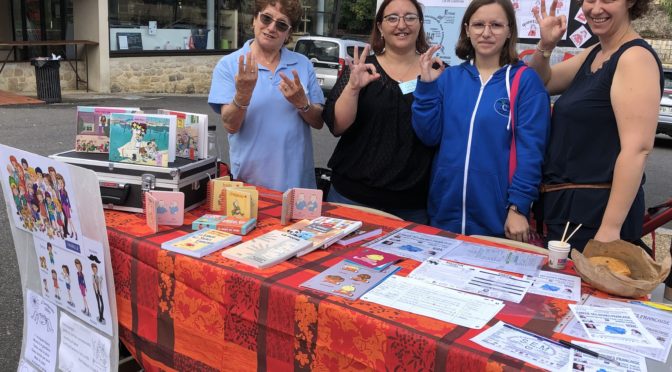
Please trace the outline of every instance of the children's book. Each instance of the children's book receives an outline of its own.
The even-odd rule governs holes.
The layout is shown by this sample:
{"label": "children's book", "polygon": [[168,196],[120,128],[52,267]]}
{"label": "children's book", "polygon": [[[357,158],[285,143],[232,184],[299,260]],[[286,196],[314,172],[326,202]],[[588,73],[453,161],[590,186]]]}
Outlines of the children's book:
{"label": "children's book", "polygon": [[169,162],[173,162],[175,158],[175,147],[176,117],[171,115],[145,114],[133,114],[111,113],[110,118],[110,146],[109,161],[124,162],[145,165],[167,167]]}
{"label": "children's book", "polygon": [[156,114],[172,115],[176,116],[177,120],[176,149],[176,156],[193,160],[198,159],[204,159],[208,157],[207,133],[208,127],[208,115],[185,112],[159,109]]}
{"label": "children's book", "polygon": [[283,230],[293,235],[309,241],[313,242],[313,245],[305,250],[298,253],[297,256],[302,256],[318,248],[326,248],[344,236],[359,228],[362,224],[362,222],[322,216],[311,220],[302,220],[286,227]]}
{"label": "children's book", "polygon": [[403,257],[369,248],[362,247],[351,252],[344,257],[350,263],[369,268],[378,271],[380,271],[386,268],[390,265],[403,259]]}
{"label": "children's book", "polygon": [[321,216],[323,191],[319,189],[292,188],[283,193],[281,219],[281,224],[284,225],[288,224],[293,219],[312,219]]}
{"label": "children's book", "polygon": [[156,225],[164,225],[179,226],[183,224],[184,220],[184,192],[150,190],[145,193],[145,213],[147,217],[148,225],[153,228],[154,233],[158,230],[154,228],[154,220],[150,225],[150,214],[155,221]]}
{"label": "children's book", "polygon": [[204,228],[209,228],[227,232],[239,235],[245,235],[255,228],[257,222],[256,218],[243,219],[213,214],[207,214],[200,217],[192,223],[192,230],[198,230]]}
{"label": "children's book", "polygon": [[357,299],[400,269],[400,267],[392,265],[381,271],[377,271],[372,269],[354,265],[344,260],[331,267],[309,280],[301,284],[300,286],[352,300]]}
{"label": "children's book", "polygon": [[240,236],[212,229],[202,229],[172,240],[162,243],[161,248],[167,250],[186,255],[199,258],[218,250],[241,241],[242,238]]}
{"label": "children's book", "polygon": [[305,240],[282,231],[274,230],[265,234],[226,250],[221,253],[224,257],[261,269],[269,267],[286,260],[296,255],[296,253],[307,248],[312,245],[311,241]]}
{"label": "children's book", "polygon": [[359,229],[340,239],[337,243],[342,245],[347,246],[382,234],[383,230],[379,226],[373,225],[367,223],[363,223],[363,225]]}
{"label": "children's book", "polygon": [[226,210],[226,187],[243,187],[243,183],[239,181],[231,181],[229,176],[224,176],[209,181],[208,184],[207,195],[206,200],[209,210],[213,212],[220,212]]}
{"label": "children's book", "polygon": [[252,186],[245,186],[241,187],[226,187],[226,214],[230,217],[248,219],[257,217],[258,207],[258,191]]}
{"label": "children's book", "polygon": [[106,107],[78,106],[76,117],[76,136],[75,151],[80,152],[109,153],[110,119],[110,113],[143,113],[138,107]]}

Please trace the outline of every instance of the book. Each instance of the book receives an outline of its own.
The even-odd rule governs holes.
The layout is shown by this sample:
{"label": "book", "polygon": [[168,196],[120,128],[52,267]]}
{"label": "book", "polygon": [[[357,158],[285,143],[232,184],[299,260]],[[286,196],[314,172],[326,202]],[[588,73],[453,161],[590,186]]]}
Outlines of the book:
{"label": "book", "polygon": [[292,188],[283,193],[281,216],[281,224],[284,225],[288,224],[293,219],[312,219],[321,216],[323,191],[318,189]]}
{"label": "book", "polygon": [[222,215],[211,214],[207,214],[200,217],[192,223],[192,230],[198,230],[204,228],[209,228],[227,232],[239,235],[245,235],[255,228],[257,222],[256,218],[245,219],[230,217]]}
{"label": "book", "polygon": [[339,239],[355,230],[361,226],[362,222],[322,216],[311,220],[302,220],[286,227],[283,230],[293,235],[309,241],[313,242],[313,245],[305,250],[298,253],[297,256],[302,256],[316,249],[320,248],[324,249],[333,244]]}
{"label": "book", "polygon": [[208,115],[187,112],[159,109],[156,114],[171,115],[176,116],[177,127],[176,136],[176,156],[193,160],[198,159],[204,159],[208,157],[207,131],[208,131]]}
{"label": "book", "polygon": [[380,271],[386,268],[390,265],[403,259],[403,257],[369,248],[362,247],[344,256],[347,261],[353,264],[369,268],[378,271]]}
{"label": "book", "polygon": [[106,107],[84,106],[78,106],[76,114],[76,135],[75,152],[109,153],[110,120],[110,113],[143,113],[138,107]]}
{"label": "book", "polygon": [[226,215],[231,217],[248,219],[257,217],[258,207],[258,192],[254,186],[245,186],[241,187],[226,187]]}
{"label": "book", "polygon": [[[183,224],[184,220],[184,192],[150,190],[145,193],[145,213],[147,217],[148,225],[157,233],[158,227],[155,230],[154,226],[163,225],[179,226]],[[150,222],[150,216],[154,220]]]}
{"label": "book", "polygon": [[145,114],[134,114],[112,113],[110,117],[110,145],[109,160],[116,162],[125,162],[144,165],[167,167],[169,162],[173,162],[175,158],[175,147],[176,117],[171,115]]}
{"label": "book", "polygon": [[354,265],[344,260],[331,267],[300,285],[302,287],[308,288],[351,300],[355,300],[379,284],[400,269],[400,267],[392,265],[381,271],[377,271],[372,269]]}
{"label": "book", "polygon": [[186,255],[199,258],[218,250],[241,241],[242,238],[240,236],[221,231],[210,229],[202,229],[163,243],[161,244],[161,248],[167,250]]}
{"label": "book", "polygon": [[337,243],[346,246],[368,239],[382,234],[383,230],[380,227],[366,223],[363,223],[360,228],[339,240]]}
{"label": "book", "polygon": [[305,240],[279,230],[274,230],[265,234],[226,250],[222,252],[222,256],[260,269],[266,268],[288,259],[296,255],[296,253],[307,248],[312,245],[311,241]]}
{"label": "book", "polygon": [[226,187],[242,187],[243,183],[239,181],[231,181],[230,176],[223,176],[209,181],[208,186],[206,200],[207,205],[210,211],[215,212],[225,211],[226,207]]}

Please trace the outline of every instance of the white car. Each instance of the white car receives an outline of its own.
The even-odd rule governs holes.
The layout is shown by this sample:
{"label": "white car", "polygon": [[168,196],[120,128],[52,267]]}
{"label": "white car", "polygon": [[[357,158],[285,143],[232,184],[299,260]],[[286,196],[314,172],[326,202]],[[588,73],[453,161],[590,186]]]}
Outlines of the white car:
{"label": "white car", "polygon": [[665,80],[664,85],[664,91],[663,96],[660,103],[659,120],[658,122],[657,133],[662,133],[672,137],[672,69],[664,69],[664,76]]}
{"label": "white car", "polygon": [[361,41],[348,39],[314,36],[305,36],[298,39],[294,47],[294,51],[305,55],[312,63],[316,73],[317,80],[325,93],[330,91],[340,76],[348,61],[353,58],[355,46],[361,51],[368,44]]}

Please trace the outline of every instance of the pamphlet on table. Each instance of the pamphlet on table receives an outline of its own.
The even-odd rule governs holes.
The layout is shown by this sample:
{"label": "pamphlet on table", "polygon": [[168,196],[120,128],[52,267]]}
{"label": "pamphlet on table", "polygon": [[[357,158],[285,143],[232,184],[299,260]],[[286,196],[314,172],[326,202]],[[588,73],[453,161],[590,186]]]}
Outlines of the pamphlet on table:
{"label": "pamphlet on table", "polygon": [[628,351],[622,350],[599,344],[573,340],[571,343],[597,353],[604,358],[598,358],[577,350],[575,350],[572,366],[572,372],[577,371],[593,371],[598,372],[602,371],[617,372],[647,372],[647,367],[645,358],[639,355],[635,355]]}
{"label": "pamphlet on table", "polygon": [[457,249],[453,249],[446,255],[442,258],[454,261],[481,267],[533,276],[537,276],[544,261],[545,256],[508,249],[488,246],[467,242],[463,242]]}
{"label": "pamphlet on table", "polygon": [[443,287],[454,289],[503,300],[520,303],[532,284],[532,280],[528,277],[519,277],[508,274],[458,263],[450,262],[438,259],[430,258],[425,261],[407,276]]}
{"label": "pamphlet on table", "polygon": [[378,226],[370,224],[363,222],[361,227],[355,231],[351,233],[340,239],[337,243],[344,246],[348,246],[354,244],[358,242],[372,238],[382,234],[383,230]]}
{"label": "pamphlet on table", "polygon": [[579,302],[581,298],[581,277],[547,271],[540,271],[538,276],[533,278],[534,281],[531,288],[529,289],[529,293],[562,299],[570,301]]}
{"label": "pamphlet on table", "polygon": [[440,236],[427,234],[405,229],[397,229],[386,235],[366,244],[365,246],[421,262],[428,258],[441,258],[452,252],[463,243],[458,240]]}
{"label": "pamphlet on table", "polygon": [[403,259],[403,257],[380,251],[371,248],[361,247],[345,255],[344,258],[350,263],[380,271],[386,268],[390,265]]}
{"label": "pamphlet on table", "polygon": [[505,305],[502,301],[462,292],[426,283],[417,279],[393,275],[364,295],[362,299],[401,310],[470,328],[479,329],[485,326]]}
{"label": "pamphlet on table", "polygon": [[301,287],[310,288],[322,292],[353,300],[357,299],[400,269],[400,267],[392,265],[381,271],[377,271],[369,268],[358,266],[343,260],[307,281],[301,284]]}

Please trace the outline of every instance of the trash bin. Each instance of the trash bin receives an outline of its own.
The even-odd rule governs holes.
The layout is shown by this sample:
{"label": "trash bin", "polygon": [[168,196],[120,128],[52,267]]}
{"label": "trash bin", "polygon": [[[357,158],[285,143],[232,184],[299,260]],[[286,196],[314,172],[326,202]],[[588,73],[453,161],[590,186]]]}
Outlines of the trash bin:
{"label": "trash bin", "polygon": [[31,63],[35,68],[35,74],[37,89],[37,93],[38,99],[42,100],[48,103],[57,103],[62,101],[60,81],[60,61],[52,59],[31,59]]}

